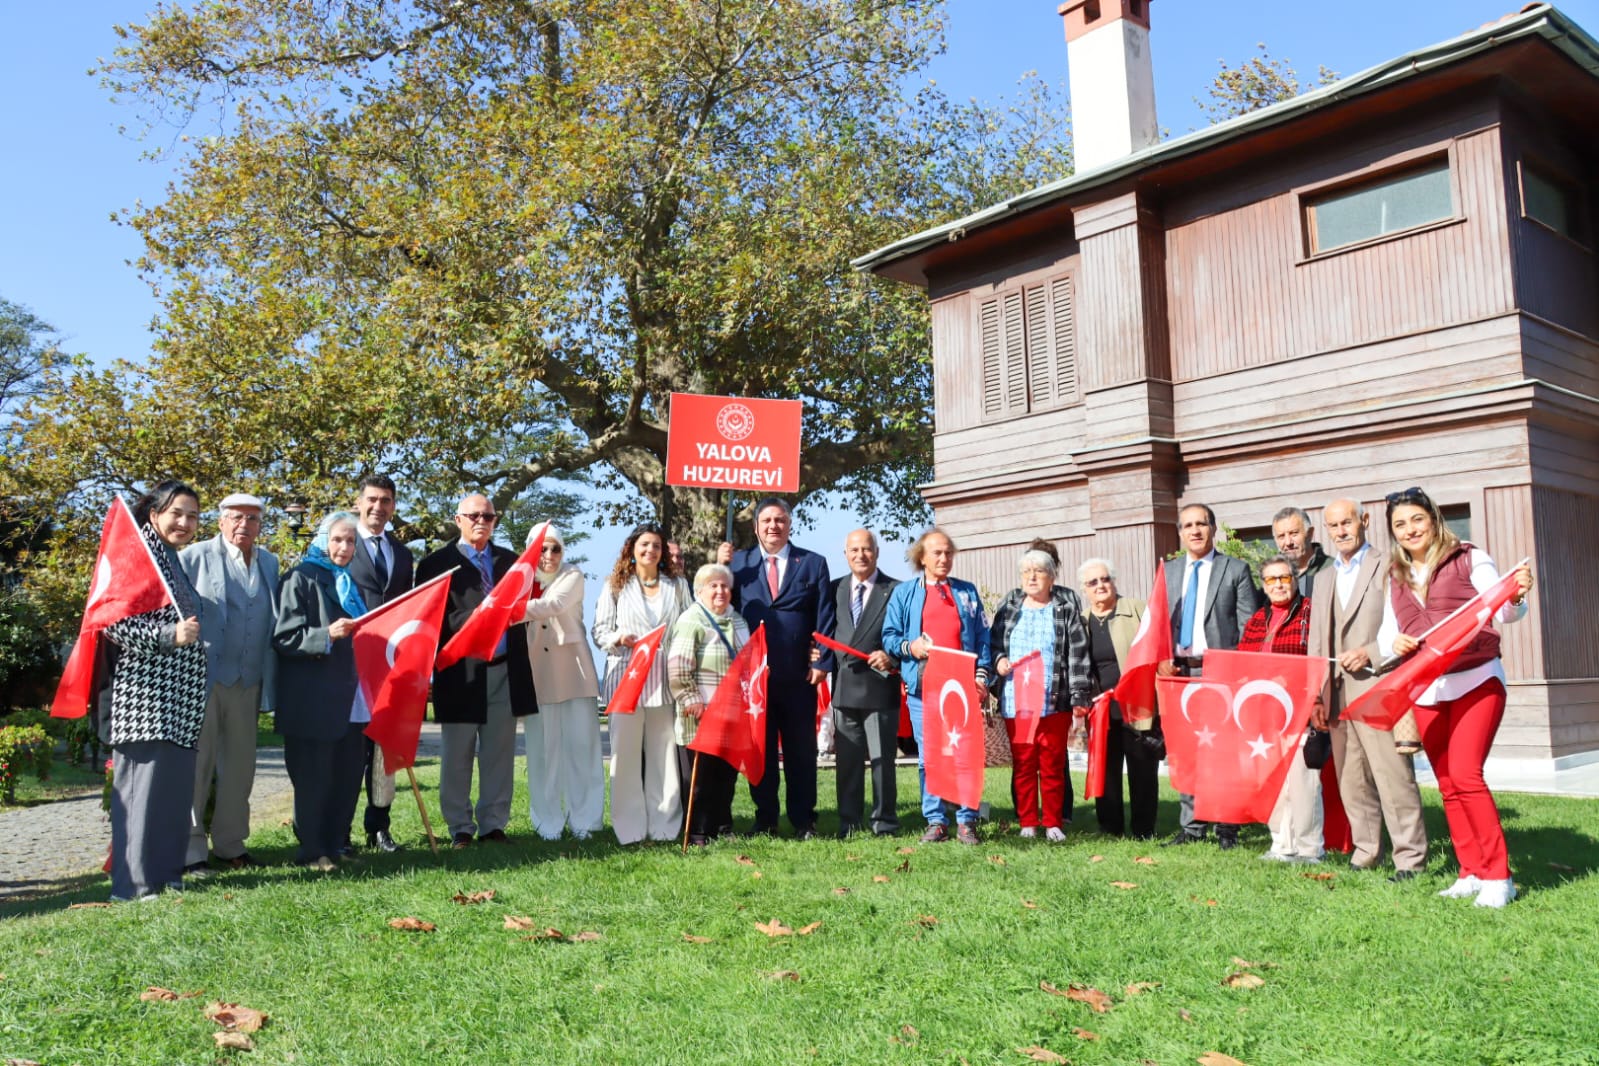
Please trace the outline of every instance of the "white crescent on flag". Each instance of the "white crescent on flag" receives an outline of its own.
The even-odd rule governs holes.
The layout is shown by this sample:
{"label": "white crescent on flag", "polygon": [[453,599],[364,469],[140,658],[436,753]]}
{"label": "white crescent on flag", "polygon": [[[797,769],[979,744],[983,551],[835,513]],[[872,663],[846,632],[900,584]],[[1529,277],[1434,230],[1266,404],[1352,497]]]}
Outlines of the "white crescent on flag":
{"label": "white crescent on flag", "polygon": [[1256,679],[1248,682],[1238,689],[1232,700],[1232,717],[1241,732],[1240,708],[1245,701],[1254,695],[1268,695],[1275,699],[1282,706],[1284,714],[1283,730],[1286,731],[1292,721],[1294,708],[1293,699],[1281,684],[1270,680]]}
{"label": "white crescent on flag", "polygon": [[970,714],[970,707],[965,687],[958,681],[953,678],[945,682],[939,693],[938,702],[938,713],[946,731],[950,752],[959,747],[962,737],[960,730],[951,726],[944,712],[944,708],[948,698],[952,692],[959,696],[963,712],[960,725],[962,729],[969,724]]}
{"label": "white crescent on flag", "polygon": [[400,646],[403,641],[417,632],[422,626],[421,620],[413,619],[404,623],[396,629],[387,642],[385,652],[387,664],[391,669],[394,665],[396,657]]}
{"label": "white crescent on flag", "polygon": [[95,584],[86,606],[86,612],[93,608],[101,602],[110,588],[114,578],[113,567],[108,557],[102,555],[97,566]]}

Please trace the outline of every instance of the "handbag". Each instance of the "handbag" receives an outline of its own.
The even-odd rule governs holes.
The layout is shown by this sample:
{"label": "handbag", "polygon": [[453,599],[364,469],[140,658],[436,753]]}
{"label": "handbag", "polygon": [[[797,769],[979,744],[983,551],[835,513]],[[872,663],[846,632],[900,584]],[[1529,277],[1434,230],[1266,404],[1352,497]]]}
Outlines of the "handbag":
{"label": "handbag", "polygon": [[1302,756],[1307,769],[1321,770],[1331,757],[1331,743],[1330,732],[1309,727],[1302,751]]}
{"label": "handbag", "polygon": [[983,714],[984,730],[984,739],[985,767],[1003,767],[1012,765],[1013,756],[1003,716],[997,713],[985,713]]}

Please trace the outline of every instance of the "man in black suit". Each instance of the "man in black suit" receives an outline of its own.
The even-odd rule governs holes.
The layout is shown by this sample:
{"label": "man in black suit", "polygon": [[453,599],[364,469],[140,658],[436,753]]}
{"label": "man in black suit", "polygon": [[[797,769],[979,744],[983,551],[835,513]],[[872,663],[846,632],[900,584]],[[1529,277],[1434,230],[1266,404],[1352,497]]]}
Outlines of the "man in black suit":
{"label": "man in black suit", "polygon": [[[514,755],[517,718],[537,712],[537,701],[525,632],[520,623],[510,627],[487,662],[467,657],[434,674],[432,691],[435,720],[441,724],[440,808],[456,849],[469,847],[474,840],[505,843],[514,785]],[[491,501],[481,494],[470,494],[459,503],[455,520],[462,536],[417,563],[417,584],[452,571],[439,647],[449,641],[519,559],[517,553],[491,543],[498,516]],[[479,773],[479,798],[474,811],[470,797],[474,759]]]}
{"label": "man in black suit", "polygon": [[[348,569],[369,611],[407,591],[413,587],[413,555],[387,527],[396,509],[396,490],[394,482],[385,475],[371,474],[360,480],[355,508],[358,519],[358,547]],[[365,740],[365,784],[367,803],[363,817],[367,845],[390,853],[399,849],[391,834],[390,810],[395,794],[394,774],[384,767],[381,749],[368,736]]]}
{"label": "man in black suit", "polygon": [[[1177,525],[1184,555],[1164,563],[1175,661],[1161,664],[1157,671],[1166,676],[1201,676],[1203,656],[1210,650],[1231,650],[1237,646],[1246,624],[1262,603],[1247,563],[1215,551],[1217,524],[1212,508],[1197,502],[1181,508]],[[1193,819],[1193,796],[1181,793],[1181,828],[1165,845],[1181,845],[1205,839],[1210,825]],[[1225,850],[1236,846],[1239,826],[1216,824],[1218,846]]]}
{"label": "man in black suit", "polygon": [[896,579],[878,570],[879,545],[875,534],[865,528],[852,531],[846,539],[845,554],[850,573],[831,584],[836,620],[835,639],[870,655],[866,660],[847,655],[835,655],[833,686],[837,794],[841,840],[863,826],[865,764],[870,760],[873,790],[872,831],[881,837],[898,832],[895,762],[901,686],[895,661],[882,649],[881,636],[884,611]]}
{"label": "man in black suit", "polygon": [[834,605],[827,565],[822,557],[790,543],[792,517],[788,504],[777,496],[761,500],[756,509],[756,546],[735,553],[726,541],[720,546],[717,559],[734,572],[734,604],[752,629],[765,622],[769,671],[767,715],[766,769],[760,785],[750,788],[756,808],[755,833],[775,833],[778,822],[778,753],[781,740],[788,817],[801,840],[815,837],[817,785],[816,687],[832,668],[832,655],[825,652],[812,663],[813,632],[830,633],[834,627]]}

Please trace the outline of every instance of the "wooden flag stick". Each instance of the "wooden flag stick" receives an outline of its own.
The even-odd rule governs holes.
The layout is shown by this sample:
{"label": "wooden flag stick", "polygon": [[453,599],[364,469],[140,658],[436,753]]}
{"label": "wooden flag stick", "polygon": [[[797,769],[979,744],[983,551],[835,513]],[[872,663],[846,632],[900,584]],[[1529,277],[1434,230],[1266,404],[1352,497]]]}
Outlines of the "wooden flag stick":
{"label": "wooden flag stick", "polygon": [[432,829],[429,817],[422,799],[417,781],[412,768],[407,766],[406,771],[412,791],[416,801],[433,854],[437,856],[438,850],[436,838]]}
{"label": "wooden flag stick", "polygon": [[691,772],[690,792],[684,818],[684,834],[682,848],[682,854],[686,855],[688,845],[689,833],[691,822],[695,787],[700,756],[700,752],[696,750]]}

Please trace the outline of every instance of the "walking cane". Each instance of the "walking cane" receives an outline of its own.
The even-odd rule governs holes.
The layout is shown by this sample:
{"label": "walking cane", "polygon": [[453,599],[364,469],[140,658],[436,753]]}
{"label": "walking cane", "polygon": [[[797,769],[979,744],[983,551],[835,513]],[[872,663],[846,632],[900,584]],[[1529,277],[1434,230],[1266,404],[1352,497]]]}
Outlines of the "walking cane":
{"label": "walking cane", "polygon": [[692,808],[694,797],[695,784],[697,780],[697,773],[700,756],[700,752],[696,751],[691,770],[690,792],[684,820],[684,834],[682,846],[682,854],[686,855],[692,815]]}

